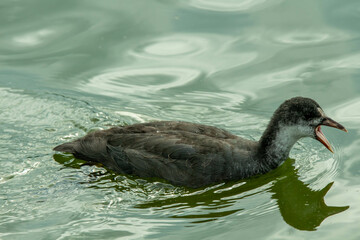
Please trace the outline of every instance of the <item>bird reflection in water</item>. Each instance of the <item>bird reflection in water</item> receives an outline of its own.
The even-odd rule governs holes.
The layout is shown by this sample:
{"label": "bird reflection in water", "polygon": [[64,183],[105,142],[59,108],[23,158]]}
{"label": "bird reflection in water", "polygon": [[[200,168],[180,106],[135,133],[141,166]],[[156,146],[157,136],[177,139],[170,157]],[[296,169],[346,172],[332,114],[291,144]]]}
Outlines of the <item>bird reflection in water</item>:
{"label": "bird reflection in water", "polygon": [[[229,215],[236,214],[240,217],[246,215],[246,212],[251,212],[258,215],[261,208],[256,207],[252,209],[244,204],[243,206],[240,200],[254,197],[256,193],[267,192],[272,194],[271,198],[275,200],[277,206],[285,222],[296,229],[310,231],[314,231],[328,217],[342,212],[348,209],[350,206],[335,207],[337,206],[328,206],[324,201],[325,196],[332,186],[333,182],[330,183],[321,190],[313,190],[305,183],[299,180],[298,170],[294,166],[294,159],[287,159],[281,166],[267,174],[242,181],[216,185],[209,187],[196,190],[180,187],[180,192],[170,197],[166,196],[166,190],[171,191],[178,188],[166,183],[166,181],[159,179],[148,179],[143,186],[138,184],[137,177],[124,176],[124,178],[134,180],[134,188],[143,188],[142,190],[150,195],[152,190],[158,188],[165,188],[164,195],[160,196],[156,199],[135,205],[134,207],[145,209],[152,208],[157,212],[166,211],[166,215],[172,218],[184,218],[193,220],[192,224],[213,221]],[[129,186],[122,186],[122,182],[118,180],[118,174],[114,174],[110,172],[100,173],[95,172],[89,183],[92,188],[103,188],[101,182],[111,180],[119,183],[115,187],[116,190],[121,192],[129,190]],[[54,154],[54,160],[68,167],[79,168],[84,165],[89,165],[83,161],[75,159],[74,157],[68,154]],[[154,185],[149,189],[146,189],[145,185],[149,186],[149,183]]]}
{"label": "bird reflection in water", "polygon": [[[313,190],[305,183],[299,180],[299,175],[293,165],[291,165],[287,166],[286,171],[283,171],[283,177],[277,179],[271,189],[272,194],[273,192],[272,198],[277,200],[277,203],[281,214],[286,223],[297,229],[302,230],[313,231],[328,217],[347,210],[350,206],[335,207],[337,206],[328,206],[324,201],[325,196],[332,186],[334,182],[332,182],[320,190]],[[290,161],[286,161],[288,165]]]}
{"label": "bird reflection in water", "polygon": [[[328,206],[324,201],[325,196],[332,186],[333,182],[330,183],[321,190],[313,190],[306,184],[299,179],[298,170],[293,166],[294,160],[289,158],[283,165],[271,172],[262,176],[244,181],[243,184],[231,189],[230,185],[235,183],[229,183],[199,194],[190,194],[187,196],[162,200],[138,205],[137,207],[144,208],[154,207],[165,208],[170,205],[178,206],[176,203],[192,208],[200,205],[209,206],[214,206],[215,203],[220,209],[224,207],[224,211],[217,211],[196,215],[192,214],[172,217],[179,218],[191,218],[201,220],[196,222],[202,222],[211,221],[232,214],[247,210],[243,208],[227,211],[229,204],[233,205],[236,199],[241,203],[241,199],[250,197],[256,193],[263,191],[272,193],[271,198],[275,200],[282,216],[285,222],[296,229],[310,231],[314,231],[328,217],[347,210],[350,206],[335,207],[337,206]],[[271,186],[265,190],[261,187],[268,184]],[[261,188],[258,192],[257,188]]]}

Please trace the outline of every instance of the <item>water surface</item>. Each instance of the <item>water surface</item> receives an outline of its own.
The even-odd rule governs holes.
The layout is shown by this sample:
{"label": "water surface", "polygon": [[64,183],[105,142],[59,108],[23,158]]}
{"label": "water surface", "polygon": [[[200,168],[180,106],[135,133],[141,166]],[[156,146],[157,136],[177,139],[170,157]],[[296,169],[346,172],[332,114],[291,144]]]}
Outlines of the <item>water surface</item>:
{"label": "water surface", "polygon": [[[342,1],[225,0],[149,1],[63,1],[55,3],[43,0],[21,2],[5,0],[0,3],[0,152],[0,239],[237,239],[241,237],[251,239],[359,239],[360,205],[360,162],[358,157],[360,129],[360,32],[359,23],[360,4],[356,0]],[[108,128],[112,126],[158,120],[182,120],[213,125],[247,138],[258,140],[273,112],[285,99],[299,95],[313,98],[318,101],[327,114],[347,127],[349,134],[333,129],[322,129],[335,148],[334,155],[313,139],[305,139],[296,144],[289,159],[278,169],[258,178],[216,185],[194,190],[171,185],[158,179],[143,179],[115,174],[99,166],[89,165],[66,154],[54,154],[51,149],[58,144],[84,135],[90,131]]]}

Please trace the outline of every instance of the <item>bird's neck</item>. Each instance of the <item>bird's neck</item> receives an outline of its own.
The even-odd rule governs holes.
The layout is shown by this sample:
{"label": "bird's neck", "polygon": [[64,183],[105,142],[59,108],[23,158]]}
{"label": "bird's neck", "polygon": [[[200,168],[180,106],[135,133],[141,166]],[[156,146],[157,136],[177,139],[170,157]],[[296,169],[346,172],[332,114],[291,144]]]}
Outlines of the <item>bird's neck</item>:
{"label": "bird's neck", "polygon": [[289,126],[283,126],[279,124],[268,126],[268,127],[259,141],[259,147],[258,151],[260,160],[262,164],[271,169],[273,169],[277,167],[284,161],[289,157],[289,154],[293,146],[300,138],[305,137],[300,133],[302,133],[301,126],[295,126],[297,125]]}

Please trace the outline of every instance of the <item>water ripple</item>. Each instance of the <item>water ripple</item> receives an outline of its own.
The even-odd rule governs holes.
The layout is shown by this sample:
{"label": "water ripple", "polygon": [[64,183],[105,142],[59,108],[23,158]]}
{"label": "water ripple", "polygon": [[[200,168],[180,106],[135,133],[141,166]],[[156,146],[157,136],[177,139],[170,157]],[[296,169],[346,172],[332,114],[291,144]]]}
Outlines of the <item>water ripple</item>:
{"label": "water ripple", "polygon": [[224,36],[213,34],[198,34],[195,36],[190,33],[179,33],[160,37],[148,39],[129,50],[127,54],[135,60],[137,65],[149,65],[149,61],[152,60],[150,64],[157,66],[177,66],[201,69],[210,74],[227,69],[248,64],[252,62],[258,58],[258,52],[252,49],[245,48],[238,48],[239,43],[246,43],[252,40],[245,38]]}
{"label": "water ripple", "polygon": [[279,33],[276,34],[275,41],[283,44],[302,45],[315,44],[319,43],[330,42],[343,41],[351,38],[351,36],[343,31],[339,31],[332,29],[326,29],[326,31],[323,30],[322,32],[316,31],[311,31],[307,30],[301,31],[296,31],[290,32],[285,34]]}
{"label": "water ripple", "polygon": [[322,64],[324,68],[324,70],[343,69],[359,69],[360,67],[360,54],[350,54],[352,55],[342,56],[340,58],[324,61],[324,63]]}
{"label": "water ripple", "polygon": [[208,48],[209,41],[204,38],[188,35],[175,34],[177,35],[172,35],[164,37],[158,39],[154,39],[139,46],[129,52],[130,55],[141,57],[158,57],[175,56],[182,55],[195,54],[203,51]]}
{"label": "water ripple", "polygon": [[71,17],[66,19],[51,19],[45,24],[42,22],[34,22],[27,25],[15,26],[6,30],[5,31],[0,39],[0,50],[6,57],[19,58],[19,56],[23,57],[28,55],[33,57],[36,56],[35,51],[40,55],[48,55],[52,48],[58,52],[61,48],[65,49],[67,45],[61,45],[70,39],[74,40],[75,37],[89,28],[90,24],[81,19]]}
{"label": "water ripple", "polygon": [[329,112],[331,116],[335,119],[339,119],[339,121],[344,122],[346,122],[346,126],[355,127],[357,127],[360,121],[360,98],[355,98],[348,101],[346,102],[338,105],[332,108]]}
{"label": "water ripple", "polygon": [[227,0],[223,1],[217,0],[190,0],[189,4],[194,7],[200,9],[213,11],[228,12],[250,11],[256,8],[272,5],[275,3],[277,3],[281,1],[271,0],[273,1],[265,0],[244,0],[240,1],[236,0]]}
{"label": "water ripple", "polygon": [[[305,182],[309,184],[311,188],[316,189],[321,189],[330,182],[332,182],[338,172],[339,162],[339,155],[333,155],[329,152],[320,144],[314,143],[314,139],[302,139],[294,148],[291,155],[296,159],[295,163],[301,177],[300,179]],[[337,145],[332,144],[336,151]]]}
{"label": "water ripple", "polygon": [[145,95],[150,93],[154,94],[155,92],[160,90],[183,86],[197,79],[203,73],[199,70],[186,68],[166,67],[146,67],[142,68],[138,68],[130,69],[122,68],[110,70],[106,72],[91,78],[85,86],[85,90],[82,85],[81,87],[83,90],[94,93],[98,93],[109,96],[120,97],[122,96],[118,94],[141,95]]}

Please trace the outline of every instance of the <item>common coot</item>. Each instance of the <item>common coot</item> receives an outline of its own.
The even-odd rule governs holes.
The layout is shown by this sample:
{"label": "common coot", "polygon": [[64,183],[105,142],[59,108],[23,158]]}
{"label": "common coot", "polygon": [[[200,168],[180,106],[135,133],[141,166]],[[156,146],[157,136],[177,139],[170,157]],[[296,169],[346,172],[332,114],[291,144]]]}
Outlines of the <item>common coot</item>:
{"label": "common coot", "polygon": [[267,127],[259,141],[252,141],[239,137],[219,128],[200,124],[178,121],[162,121],[115,127],[109,129],[92,132],[77,140],[59,145],[54,150],[73,154],[77,158],[92,162],[97,162],[118,173],[134,175],[141,177],[157,177],[165,179],[175,185],[181,185],[196,188],[215,183],[242,179],[268,172],[277,167],[287,158],[292,147],[300,138],[311,137],[319,141],[333,153],[333,149],[321,130],[322,125],[336,128],[346,132],[348,131],[340,124],[326,116],[320,105],[310,98],[296,97],[283,102],[273,115]]}

